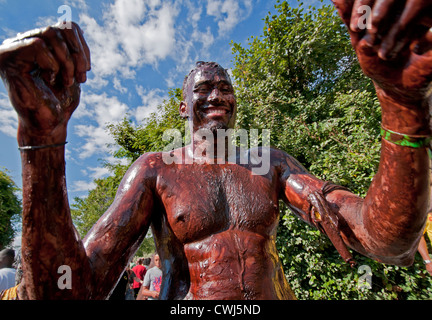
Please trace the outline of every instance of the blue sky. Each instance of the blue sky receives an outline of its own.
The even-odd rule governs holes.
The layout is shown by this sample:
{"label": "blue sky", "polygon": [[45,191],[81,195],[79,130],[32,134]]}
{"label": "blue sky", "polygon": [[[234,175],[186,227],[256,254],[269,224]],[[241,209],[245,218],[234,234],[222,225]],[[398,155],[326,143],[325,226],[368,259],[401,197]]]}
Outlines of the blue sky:
{"label": "blue sky", "polygon": [[[92,70],[88,75],[88,80],[82,87],[81,101],[68,126],[68,143],[66,150],[68,192],[70,200],[77,196],[85,196],[92,187],[94,179],[109,175],[108,169],[103,168],[100,159],[111,161],[112,147],[106,146],[113,141],[105,129],[108,123],[116,123],[128,114],[137,125],[167,97],[169,88],[180,87],[184,77],[198,60],[218,61],[226,68],[231,68],[233,58],[230,46],[230,40],[246,45],[248,37],[261,35],[264,25],[263,19],[269,11],[273,12],[276,1],[260,0],[184,0],[178,1],[156,0],[62,0],[0,0],[0,41],[27,30],[56,23],[65,12],[57,10],[64,4],[71,8],[72,20],[77,22],[83,30],[92,54]],[[9,102],[4,85],[0,84],[0,167],[6,167],[17,184],[21,188],[21,165],[16,139],[17,119]],[[319,0],[304,0],[305,5],[320,5]],[[295,5],[298,0],[289,0],[290,4]],[[325,0],[324,4],[329,4],[331,0]]]}

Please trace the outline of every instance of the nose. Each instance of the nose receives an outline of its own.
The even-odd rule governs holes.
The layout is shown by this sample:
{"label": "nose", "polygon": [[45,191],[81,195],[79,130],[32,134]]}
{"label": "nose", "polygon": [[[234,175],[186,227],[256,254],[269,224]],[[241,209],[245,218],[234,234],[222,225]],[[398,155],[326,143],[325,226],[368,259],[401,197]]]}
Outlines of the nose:
{"label": "nose", "polygon": [[208,98],[209,102],[220,102],[222,99],[221,94],[218,88],[214,88],[211,92]]}

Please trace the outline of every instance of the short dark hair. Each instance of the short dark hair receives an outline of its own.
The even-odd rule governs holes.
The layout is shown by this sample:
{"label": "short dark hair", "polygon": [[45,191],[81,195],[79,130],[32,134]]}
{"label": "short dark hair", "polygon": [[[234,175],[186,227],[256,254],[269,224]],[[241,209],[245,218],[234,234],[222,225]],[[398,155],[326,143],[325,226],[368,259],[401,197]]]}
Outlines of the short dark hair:
{"label": "short dark hair", "polygon": [[15,257],[15,251],[12,249],[5,249],[1,251],[0,252],[0,260],[2,260],[10,267],[11,267],[14,261]]}
{"label": "short dark hair", "polygon": [[196,63],[195,68],[193,68],[185,78],[183,82],[182,92],[183,100],[185,100],[189,85],[189,80],[191,76],[191,75],[195,74],[198,70],[204,67],[207,67],[213,69],[218,69],[223,70],[228,80],[231,82],[231,79],[228,73],[227,69],[224,68],[219,64],[215,62],[209,62],[199,61],[197,62]]}

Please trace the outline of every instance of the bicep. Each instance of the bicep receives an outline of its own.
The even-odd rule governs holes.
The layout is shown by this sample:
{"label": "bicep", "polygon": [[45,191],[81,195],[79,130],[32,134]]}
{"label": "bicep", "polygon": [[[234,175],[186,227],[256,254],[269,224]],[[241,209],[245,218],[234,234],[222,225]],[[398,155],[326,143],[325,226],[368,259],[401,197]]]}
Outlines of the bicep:
{"label": "bicep", "polygon": [[[85,238],[84,243],[86,250],[97,250],[99,255],[102,249],[107,254],[115,254],[117,250],[120,252],[126,249],[137,241],[142,232],[146,232],[150,223],[150,218],[153,206],[153,194],[150,188],[140,185],[134,185],[139,183],[134,183],[128,186],[121,186],[113,202],[109,208],[100,218],[89,232]],[[113,260],[112,256],[108,259]]]}

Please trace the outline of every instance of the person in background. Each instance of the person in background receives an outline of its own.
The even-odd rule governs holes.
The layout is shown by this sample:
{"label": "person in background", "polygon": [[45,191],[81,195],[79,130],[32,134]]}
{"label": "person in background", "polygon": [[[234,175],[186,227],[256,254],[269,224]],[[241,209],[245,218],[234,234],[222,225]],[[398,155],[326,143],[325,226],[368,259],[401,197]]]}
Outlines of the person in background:
{"label": "person in background", "polygon": [[0,252],[0,292],[6,290],[15,286],[15,278],[16,270],[12,267],[15,259],[15,251],[12,249],[5,249]]}
{"label": "person in background", "polygon": [[151,264],[151,258],[145,258],[143,262],[143,264],[146,268],[147,270],[151,268],[150,266]]}
{"label": "person in background", "polygon": [[428,214],[423,236],[422,236],[418,247],[418,251],[422,257],[426,267],[426,269],[431,276],[432,276],[432,262],[429,253],[426,240],[426,234],[428,237],[432,244],[432,210],[430,210]]}
{"label": "person in background", "polygon": [[[432,263],[429,253],[426,240],[426,234],[428,237],[432,245],[432,193],[431,191],[430,197],[428,214],[424,231],[419,243],[418,247],[418,251],[422,257],[426,267],[426,269],[431,276],[432,276]],[[432,188],[432,175],[430,175],[430,182]],[[432,162],[431,160],[430,167],[431,172],[432,170]]]}
{"label": "person in background", "polygon": [[127,267],[115,288],[109,299],[110,300],[135,300],[135,295],[132,288],[132,285],[134,281],[138,282],[140,281],[135,274],[132,269],[128,266]]}
{"label": "person in background", "polygon": [[147,271],[146,276],[145,274],[143,285],[137,298],[137,300],[157,300],[159,297],[160,289],[162,282],[162,275],[161,264],[160,259],[158,254],[155,254],[154,258],[154,262],[155,266]]}
{"label": "person in background", "polygon": [[143,282],[143,280],[147,270],[143,265],[144,258],[139,258],[137,261],[137,265],[131,270],[135,273],[136,277],[137,278],[134,278],[133,285],[134,295],[136,299],[137,297],[137,296]]}

